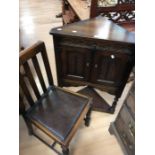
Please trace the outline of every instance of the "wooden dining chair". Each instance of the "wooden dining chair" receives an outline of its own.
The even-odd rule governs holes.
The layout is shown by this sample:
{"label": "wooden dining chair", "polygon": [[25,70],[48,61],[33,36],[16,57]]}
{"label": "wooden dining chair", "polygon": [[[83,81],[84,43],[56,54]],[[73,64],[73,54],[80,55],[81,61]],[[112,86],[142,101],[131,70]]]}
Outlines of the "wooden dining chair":
{"label": "wooden dining chair", "polygon": [[[62,148],[63,155],[69,155],[69,144],[72,138],[76,132],[79,126],[84,119],[86,126],[89,126],[91,110],[91,105],[92,99],[80,94],[69,91],[62,88],[57,87],[53,85],[53,80],[49,63],[44,42],[40,41],[31,47],[20,52],[19,61],[20,66],[19,67],[19,73],[20,93],[19,98],[20,96],[20,113],[23,117],[26,123],[30,135],[33,135],[43,142],[55,151],[54,147],[56,143],[60,144]],[[35,133],[34,128],[37,128],[55,141],[52,145],[49,144]],[[45,70],[44,75],[42,69],[40,64],[41,60],[43,62]],[[30,105],[27,109],[27,104],[24,103],[28,103]],[[41,57],[37,57],[39,53]],[[47,77],[48,80],[45,80],[46,75]],[[42,60],[38,59],[42,57]]]}

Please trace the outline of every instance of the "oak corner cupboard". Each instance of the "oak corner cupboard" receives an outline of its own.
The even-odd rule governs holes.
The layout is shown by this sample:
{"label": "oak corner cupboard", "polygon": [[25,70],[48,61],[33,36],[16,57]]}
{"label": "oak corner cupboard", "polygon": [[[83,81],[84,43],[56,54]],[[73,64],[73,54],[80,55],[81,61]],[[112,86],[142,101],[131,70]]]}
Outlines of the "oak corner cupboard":
{"label": "oak corner cupboard", "polygon": [[105,91],[115,96],[114,100],[111,106],[107,107],[106,112],[114,113],[117,102],[122,93],[131,71],[134,65],[135,49],[134,33],[130,32],[126,30],[104,17],[99,16],[91,19],[77,22],[63,26],[51,29],[50,34],[53,35],[54,48],[55,52],[56,64],[58,83],[59,86],[81,86],[86,85],[90,88],[97,88]]}

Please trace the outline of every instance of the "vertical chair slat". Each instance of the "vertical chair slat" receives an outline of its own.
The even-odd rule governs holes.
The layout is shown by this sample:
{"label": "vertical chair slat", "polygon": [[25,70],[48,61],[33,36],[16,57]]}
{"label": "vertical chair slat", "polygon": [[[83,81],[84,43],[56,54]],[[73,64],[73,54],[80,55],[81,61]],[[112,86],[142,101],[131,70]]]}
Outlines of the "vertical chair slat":
{"label": "vertical chair slat", "polygon": [[[29,60],[31,59],[35,70],[37,74],[35,75],[38,77],[39,81],[40,84],[44,93],[46,92],[47,88],[46,88],[44,75],[42,74],[40,64],[38,59],[36,55],[40,53],[42,53],[41,54],[43,61],[47,76],[49,85],[53,85],[53,81],[52,74],[49,63],[44,42],[40,41],[38,41],[38,42],[29,48],[26,49],[20,53],[19,62],[20,60],[20,66],[23,66],[26,73],[26,75],[32,88],[37,99],[40,99],[40,93],[34,78],[30,67],[28,63]],[[25,95],[26,98],[31,106],[34,104],[34,100],[33,99],[30,91],[29,90],[29,85],[25,85],[27,84],[25,80],[24,82],[24,78],[20,72],[20,83],[22,90]]]}
{"label": "vertical chair slat", "polygon": [[40,94],[38,88],[34,79],[31,71],[29,66],[28,62],[25,62],[23,65],[23,66],[28,77],[30,83],[32,87],[37,98],[38,100],[40,98]]}
{"label": "vertical chair slat", "polygon": [[25,112],[25,107],[23,99],[23,96],[20,92],[19,90],[19,112],[20,114],[24,114]]}
{"label": "vertical chair slat", "polygon": [[45,84],[41,71],[38,61],[37,57],[35,55],[32,59],[33,64],[39,79],[41,85],[44,93],[45,93],[47,89],[46,88]]}
{"label": "vertical chair slat", "polygon": [[48,80],[50,85],[53,85],[53,80],[51,71],[48,59],[46,51],[45,45],[46,44],[42,43],[41,50],[41,54],[43,58],[44,66],[45,64],[45,69],[47,74]]}
{"label": "vertical chair slat", "polygon": [[19,77],[20,78],[19,81],[20,85],[25,96],[31,106],[33,106],[34,102],[30,93],[25,83],[24,78],[23,78],[21,73],[18,74],[20,74]]}

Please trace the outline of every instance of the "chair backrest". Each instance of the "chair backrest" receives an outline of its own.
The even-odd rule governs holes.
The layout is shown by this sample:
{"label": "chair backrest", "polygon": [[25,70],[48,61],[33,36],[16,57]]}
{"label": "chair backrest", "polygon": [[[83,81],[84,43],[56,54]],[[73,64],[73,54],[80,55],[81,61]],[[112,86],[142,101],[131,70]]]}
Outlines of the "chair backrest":
{"label": "chair backrest", "polygon": [[[24,96],[28,102],[31,107],[35,102],[35,97],[38,101],[41,96],[44,93],[46,92],[48,87],[52,85],[53,85],[53,80],[51,71],[49,63],[45,46],[44,42],[40,41],[39,41],[31,47],[20,52],[19,61],[19,72],[20,96],[20,104],[24,104],[23,103],[23,101],[22,97]],[[41,68],[40,62],[44,62],[41,64],[44,64],[44,68],[46,75],[42,74],[43,72]],[[45,79],[46,78],[47,78],[48,84],[46,84]],[[41,95],[40,90],[41,91],[39,88],[42,88],[42,92],[43,92]],[[22,107],[22,111],[24,109],[22,105],[19,106]],[[38,55],[42,57],[40,57],[36,56]],[[22,91],[22,96],[21,94]],[[34,73],[35,71],[35,75]]]}

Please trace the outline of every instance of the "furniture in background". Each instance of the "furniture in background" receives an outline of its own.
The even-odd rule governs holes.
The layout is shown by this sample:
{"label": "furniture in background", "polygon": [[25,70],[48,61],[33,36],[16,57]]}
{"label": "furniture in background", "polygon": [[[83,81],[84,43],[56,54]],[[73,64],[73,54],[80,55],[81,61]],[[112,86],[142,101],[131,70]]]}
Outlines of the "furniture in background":
{"label": "furniture in background", "polygon": [[[20,52],[19,62],[20,60],[20,114],[22,114],[28,128],[29,133],[33,135],[43,142],[52,149],[56,151],[54,147],[56,143],[60,144],[64,155],[69,155],[69,144],[72,138],[76,132],[80,124],[81,124],[84,118],[85,122],[85,126],[89,126],[91,109],[91,98],[86,97],[86,96],[71,92],[67,90],[54,86],[51,72],[44,43],[40,41],[31,47]],[[33,126],[37,127],[41,131],[51,138],[55,141],[52,145],[48,144],[44,139],[35,133]],[[45,70],[45,74],[42,74],[42,70],[40,68],[39,62],[41,62],[41,58],[44,63]],[[30,106],[27,108],[24,103],[29,103]],[[48,84],[46,84],[45,79],[47,74]],[[42,57],[38,60],[38,55]],[[38,82],[36,82],[36,78],[38,78]],[[34,72],[37,74],[34,77]],[[35,71],[31,69],[34,67]]]}
{"label": "furniture in background", "polygon": [[122,26],[130,31],[134,31],[135,27],[135,0],[91,0],[62,0],[62,14],[63,24],[67,24],[75,22],[81,20],[83,20],[95,17],[101,15],[105,17],[107,17],[114,22],[121,25]]}
{"label": "furniture in background", "polygon": [[111,123],[109,130],[111,134],[114,134],[119,142],[125,154],[130,155],[134,155],[135,153],[135,87],[134,82],[130,90],[121,109],[116,119],[113,123]]}
{"label": "furniture in background", "polygon": [[[55,53],[58,84],[60,87],[67,86],[80,86],[84,85],[89,86],[79,92],[93,97],[93,109],[96,110],[105,112],[114,113],[117,102],[122,93],[134,64],[134,48],[135,44],[134,39],[134,33],[129,32],[111,21],[104,17],[100,16],[89,20],[82,21],[51,29],[50,33],[53,37]],[[111,106],[95,92],[93,88],[98,88],[107,92],[115,96],[114,100]]]}

